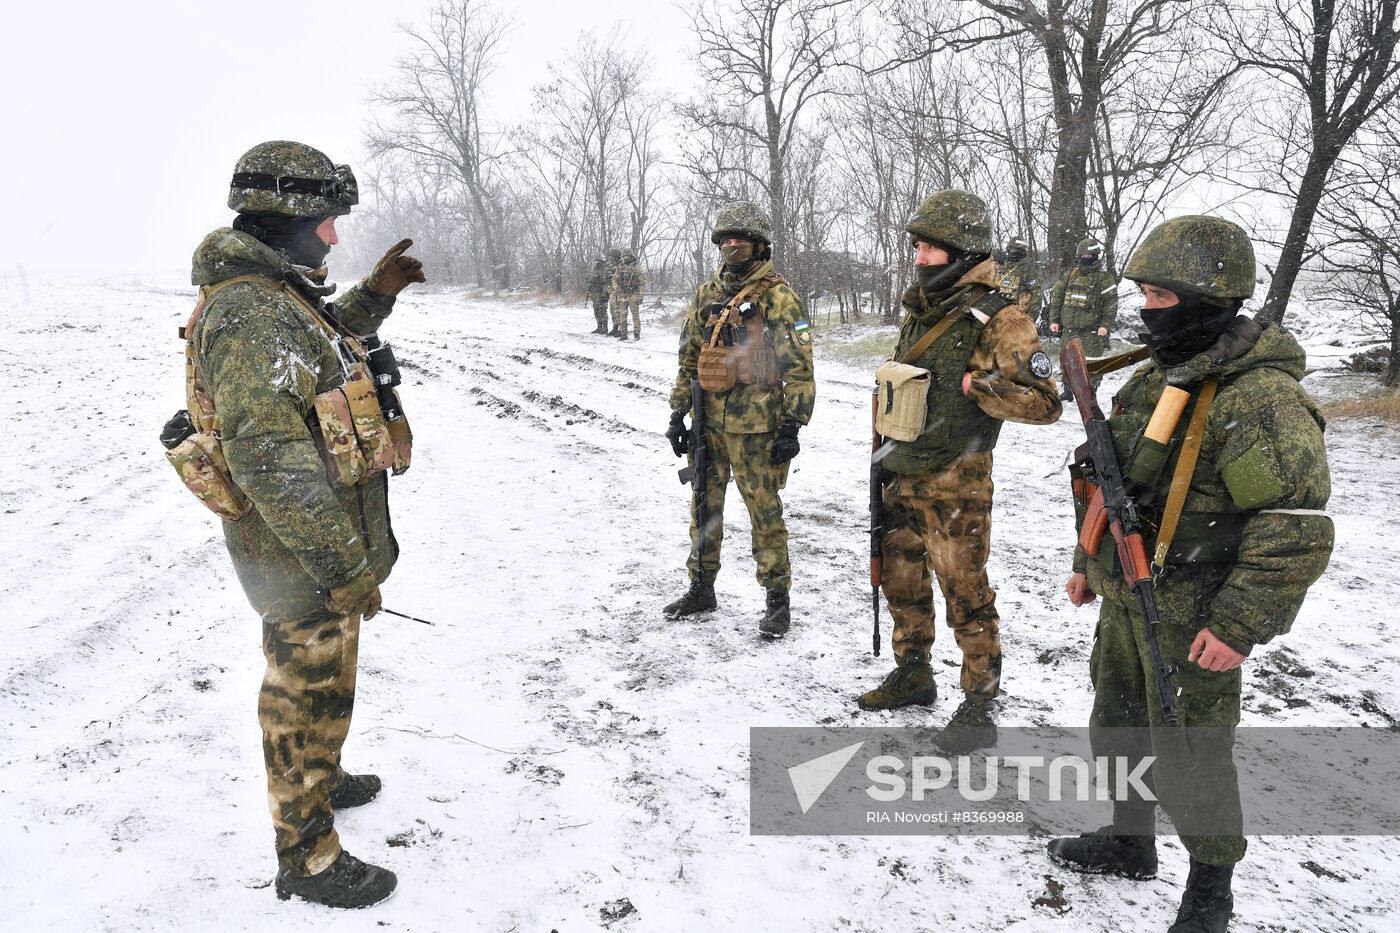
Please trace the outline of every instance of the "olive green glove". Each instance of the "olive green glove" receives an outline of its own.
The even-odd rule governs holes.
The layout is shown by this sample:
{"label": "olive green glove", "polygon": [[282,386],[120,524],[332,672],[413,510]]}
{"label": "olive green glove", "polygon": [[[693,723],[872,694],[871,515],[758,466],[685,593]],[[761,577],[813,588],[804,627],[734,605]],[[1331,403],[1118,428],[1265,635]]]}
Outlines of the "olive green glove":
{"label": "olive green glove", "polygon": [[403,254],[414,242],[410,239],[403,239],[390,249],[376,264],[364,281],[365,286],[372,292],[385,297],[394,297],[411,283],[422,283],[426,281],[422,262],[413,257]]}
{"label": "olive green glove", "polygon": [[329,610],[341,616],[359,616],[365,619],[371,618],[378,613],[382,605],[382,600],[377,581],[372,571],[366,569],[345,584],[330,589],[325,603]]}

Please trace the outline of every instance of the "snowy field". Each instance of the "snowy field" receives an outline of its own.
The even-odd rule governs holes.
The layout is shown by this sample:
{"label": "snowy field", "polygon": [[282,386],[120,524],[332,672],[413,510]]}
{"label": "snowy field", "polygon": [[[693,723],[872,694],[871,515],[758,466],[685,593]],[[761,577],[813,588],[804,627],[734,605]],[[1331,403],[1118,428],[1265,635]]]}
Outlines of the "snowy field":
{"label": "snowy field", "polygon": [[[6,638],[0,670],[0,920],[6,930],[95,930],[354,929],[526,931],[1163,930],[1174,916],[1188,865],[1176,839],[1163,840],[1161,877],[1146,883],[1081,877],[1049,864],[1040,838],[759,838],[748,835],[748,728],[755,725],[940,724],[956,705],[957,651],[940,618],[935,660],[944,694],[935,709],[860,715],[851,697],[877,683],[891,662],[870,657],[866,516],[869,366],[834,360],[835,341],[817,338],[818,405],[786,492],[794,575],[792,634],[770,645],[755,634],[763,593],[754,580],[746,513],[731,491],[719,611],[699,621],[665,622],[659,609],[685,588],[687,494],[663,436],[675,359],[675,328],[649,326],[639,344],[586,335],[594,321],[584,308],[468,302],[456,295],[409,293],[384,329],[405,366],[404,400],[417,436],[413,470],[392,483],[394,526],[404,554],[384,591],[386,606],[434,620],[434,628],[381,614],[363,627],[358,701],[345,764],[384,776],[381,799],[337,818],[348,850],[398,871],[401,886],[391,902],[352,916],[277,898],[255,705],[263,667],[258,623],[235,582],[215,521],[179,484],[155,440],[162,422],[183,403],[182,346],[174,334],[191,309],[194,290],[171,278],[3,284],[5,434],[13,445],[0,496]],[[1400,712],[1396,618],[1400,592],[1400,443],[1391,429],[1361,420],[1329,430],[1338,550],[1292,632],[1246,662],[1245,724],[1396,725]],[[1061,594],[1073,540],[1063,458],[1081,437],[1076,415],[1048,428],[1007,427],[997,452],[992,576],[1004,625],[1005,724],[1086,724],[1092,610],[1074,611]],[[1236,931],[1395,930],[1400,923],[1400,839],[1257,838],[1236,874]],[[1307,384],[1322,392],[1346,391],[1344,378],[1320,371]]]}

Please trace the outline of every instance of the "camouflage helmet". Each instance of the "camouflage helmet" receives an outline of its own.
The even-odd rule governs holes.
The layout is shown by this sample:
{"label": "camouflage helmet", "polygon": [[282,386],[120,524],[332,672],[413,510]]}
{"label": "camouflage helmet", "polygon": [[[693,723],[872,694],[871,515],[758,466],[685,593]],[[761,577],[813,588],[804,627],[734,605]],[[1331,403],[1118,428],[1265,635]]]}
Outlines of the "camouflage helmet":
{"label": "camouflage helmet", "polygon": [[1093,261],[1097,261],[1101,258],[1102,250],[1102,246],[1098,241],[1091,237],[1086,237],[1080,240],[1076,248],[1076,256],[1081,257],[1092,257]]}
{"label": "camouflage helmet", "polygon": [[737,236],[770,244],[772,240],[772,223],[767,213],[752,201],[736,201],[725,206],[719,212],[710,238],[713,244],[719,245],[726,236]]}
{"label": "camouflage helmet", "polygon": [[987,219],[985,203],[977,195],[958,189],[945,189],[935,193],[922,202],[907,222],[905,230],[916,239],[957,249],[971,254],[986,255],[992,252],[992,232]]}
{"label": "camouflage helmet", "polygon": [[1151,230],[1133,253],[1124,270],[1124,277],[1133,281],[1226,302],[1251,297],[1255,288],[1255,254],[1247,233],[1236,224],[1218,217],[1191,215],[1167,220]]}
{"label": "camouflage helmet", "polygon": [[319,150],[301,143],[279,140],[260,143],[242,155],[236,164],[227,201],[229,208],[244,214],[296,217],[311,217],[348,214],[352,206],[358,203],[358,188],[354,174],[347,165],[336,165]]}
{"label": "camouflage helmet", "polygon": [[1005,256],[1016,259],[1025,257],[1029,251],[1028,243],[1024,237],[1017,235],[1009,238],[1006,243],[1003,251]]}

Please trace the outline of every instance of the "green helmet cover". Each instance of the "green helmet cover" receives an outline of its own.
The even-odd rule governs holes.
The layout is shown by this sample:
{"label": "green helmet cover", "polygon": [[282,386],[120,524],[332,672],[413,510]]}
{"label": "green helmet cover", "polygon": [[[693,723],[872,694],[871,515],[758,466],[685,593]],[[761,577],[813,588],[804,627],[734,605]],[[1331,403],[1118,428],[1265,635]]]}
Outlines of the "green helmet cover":
{"label": "green helmet cover", "polygon": [[728,236],[738,236],[767,243],[772,243],[772,223],[768,214],[751,201],[736,201],[725,206],[719,211],[710,237],[713,244],[718,245]]}
{"label": "green helmet cover", "polygon": [[958,189],[945,189],[935,193],[923,201],[908,220],[905,230],[912,236],[923,241],[950,247],[972,254],[985,255],[992,253],[992,232],[988,221],[985,203],[977,195]]}
{"label": "green helmet cover", "polygon": [[1247,233],[1235,223],[1217,217],[1190,215],[1167,220],[1151,230],[1133,253],[1122,274],[1129,280],[1221,301],[1249,298],[1255,290],[1255,254]]}
{"label": "green helmet cover", "polygon": [[358,183],[348,165],[334,165],[327,156],[311,146],[291,141],[279,140],[260,143],[242,155],[236,164],[227,203],[234,211],[245,214],[296,217],[311,217],[348,214],[358,202]]}

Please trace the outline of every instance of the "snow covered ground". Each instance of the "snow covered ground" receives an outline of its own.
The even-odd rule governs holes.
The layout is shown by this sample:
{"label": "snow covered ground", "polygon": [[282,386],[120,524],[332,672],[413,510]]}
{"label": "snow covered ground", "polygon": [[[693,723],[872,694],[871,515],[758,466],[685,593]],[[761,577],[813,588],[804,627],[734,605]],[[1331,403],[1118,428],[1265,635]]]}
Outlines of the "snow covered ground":
{"label": "snow covered ground", "polygon": [[[180,486],[155,441],[160,425],[182,402],[180,325],[194,293],[173,277],[6,284],[0,291],[6,340],[0,348],[10,466],[0,493],[0,587],[7,625],[0,679],[0,909],[7,929],[120,930],[261,929],[290,920],[301,928],[435,930],[1164,930],[1174,914],[1187,862],[1178,842],[1164,840],[1162,877],[1146,884],[1077,876],[1049,864],[1040,838],[759,838],[748,835],[748,728],[755,725],[940,724],[956,703],[957,650],[944,630],[934,651],[945,695],[934,710],[859,715],[850,699],[884,675],[890,660],[870,657],[865,476],[869,367],[832,358],[838,342],[818,340],[818,405],[786,492],[795,580],[793,633],[774,645],[755,635],[763,594],[754,580],[745,511],[731,493],[719,611],[700,621],[666,623],[659,609],[684,588],[686,492],[662,433],[674,369],[675,329],[649,326],[640,343],[591,336],[588,310],[410,293],[384,330],[406,367],[405,403],[417,434],[414,468],[393,484],[394,523],[404,554],[385,592],[386,606],[434,620],[434,628],[383,615],[366,624],[347,765],[385,777],[381,800],[337,818],[349,851],[398,871],[401,888],[389,903],[352,917],[276,898],[255,705],[262,668],[258,624],[234,581],[215,522]],[[1352,422],[1330,430],[1338,550],[1291,634],[1247,661],[1246,724],[1398,724],[1397,622],[1400,582],[1400,443],[1384,425]],[[1088,713],[1087,664],[1093,612],[1072,610],[1062,595],[1072,532],[1062,459],[1080,437],[1073,415],[1051,428],[1007,427],[997,454],[992,576],[1004,621],[1006,724],[1084,724]],[[1398,922],[1400,841],[1392,838],[1257,838],[1237,873],[1235,930],[1394,930]],[[1308,384],[1337,391],[1337,378],[1320,372]]]}

